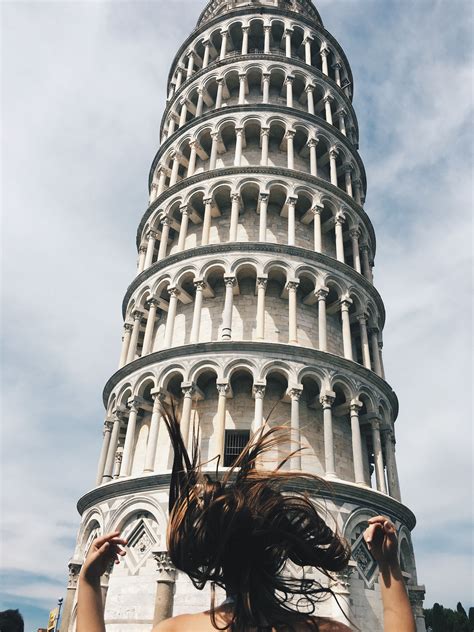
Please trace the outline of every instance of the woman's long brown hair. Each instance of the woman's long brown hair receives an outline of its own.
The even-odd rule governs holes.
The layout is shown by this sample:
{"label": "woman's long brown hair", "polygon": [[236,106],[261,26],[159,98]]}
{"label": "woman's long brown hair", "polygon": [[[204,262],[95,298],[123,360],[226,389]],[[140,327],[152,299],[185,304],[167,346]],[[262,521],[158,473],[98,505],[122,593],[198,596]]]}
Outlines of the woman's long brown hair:
{"label": "woman's long brown hair", "polygon": [[[249,442],[230,469],[215,480],[203,472],[199,462],[198,437],[194,434],[191,455],[187,452],[174,409],[164,409],[163,416],[174,451],[169,500],[168,551],[174,565],[189,576],[195,586],[200,590],[209,582],[223,587],[234,599],[233,621],[224,629],[242,632],[250,628],[265,629],[281,625],[290,626],[304,621],[308,623],[318,601],[332,591],[311,578],[296,578],[282,572],[288,560],[297,565],[314,567],[327,576],[346,567],[350,556],[350,549],[346,541],[332,531],[318,513],[314,503],[305,492],[284,491],[295,484],[313,484],[320,479],[312,475],[281,470],[293,453],[271,471],[261,469],[262,458],[289,440],[289,430],[279,427],[260,431]],[[304,601],[304,613],[290,603],[293,596]],[[218,628],[214,614],[212,624]]]}

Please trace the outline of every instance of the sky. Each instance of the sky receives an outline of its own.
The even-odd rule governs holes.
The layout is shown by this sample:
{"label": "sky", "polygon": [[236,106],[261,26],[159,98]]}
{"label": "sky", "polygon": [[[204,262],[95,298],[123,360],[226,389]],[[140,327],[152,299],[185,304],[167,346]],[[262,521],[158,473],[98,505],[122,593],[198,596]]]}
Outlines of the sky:
{"label": "sky", "polygon": [[[147,174],[155,152],[169,66],[178,47],[193,28],[204,3],[200,0],[7,2],[0,2],[2,62],[1,104],[2,372],[0,608],[17,607],[25,614],[27,632],[46,624],[48,611],[65,593],[67,570],[79,524],[75,501],[93,486],[101,442],[104,413],[101,394],[104,383],[117,367],[122,329],[121,300],[134,274],[136,258],[135,232],[147,204]],[[426,606],[437,601],[449,607],[474,605],[472,590],[472,314],[472,133],[473,99],[472,52],[473,14],[468,0],[321,0],[316,3],[326,27],[342,45],[351,64],[355,83],[354,104],[360,126],[360,153],[367,169],[368,187],[366,206],[377,236],[375,283],[385,303],[384,357],[387,379],[398,394],[401,410],[396,424],[397,456],[403,499],[419,520],[413,534],[419,582],[426,585]]]}

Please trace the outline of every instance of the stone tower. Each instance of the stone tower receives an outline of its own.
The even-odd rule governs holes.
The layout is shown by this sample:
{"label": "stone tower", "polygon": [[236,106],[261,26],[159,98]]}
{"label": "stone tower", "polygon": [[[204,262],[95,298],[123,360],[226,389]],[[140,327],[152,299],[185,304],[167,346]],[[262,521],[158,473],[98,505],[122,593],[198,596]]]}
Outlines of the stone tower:
{"label": "stone tower", "polygon": [[[416,522],[413,514],[401,501],[395,454],[394,426],[399,402],[384,375],[382,356],[383,302],[373,283],[374,229],[363,207],[367,180],[358,150],[358,122],[352,106],[353,80],[349,63],[340,45],[325,28],[311,0],[211,0],[205,7],[194,30],[176,53],[169,75],[167,102],[161,125],[161,145],[152,164],[149,181],[150,199],[137,231],[138,268],[123,298],[124,327],[119,367],[104,387],[106,419],[95,487],[79,500],[78,507],[82,518],[70,574],[62,631],[74,630],[76,577],[90,542],[97,534],[120,528],[130,544],[126,560],[104,579],[105,613],[108,632],[149,632],[152,622],[171,614],[208,608],[209,592],[199,592],[169,564],[165,548],[167,493],[171,463],[170,444],[158,410],[161,401],[174,401],[180,410],[183,434],[189,438],[193,423],[200,427],[202,460],[219,457],[226,468],[272,410],[268,424],[287,422],[308,450],[292,460],[291,468],[311,471],[330,482],[317,495],[354,548],[350,569],[331,582],[345,610],[363,630],[382,631],[381,604],[375,564],[361,539],[366,519],[381,512],[391,517],[399,531],[401,560],[420,631],[425,629],[422,611],[423,587],[418,585],[410,533]],[[321,603],[321,614],[345,620],[332,599]]]}

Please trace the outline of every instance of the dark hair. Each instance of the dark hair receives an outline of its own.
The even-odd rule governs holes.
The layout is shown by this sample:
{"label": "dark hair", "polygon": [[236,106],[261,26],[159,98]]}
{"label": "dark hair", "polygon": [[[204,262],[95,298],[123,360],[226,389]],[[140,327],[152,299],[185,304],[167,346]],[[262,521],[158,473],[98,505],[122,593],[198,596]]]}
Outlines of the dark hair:
{"label": "dark hair", "polygon": [[[169,501],[170,516],[167,537],[169,555],[176,568],[186,573],[199,590],[209,582],[222,587],[234,597],[234,612],[231,624],[225,628],[240,632],[250,627],[264,628],[273,625],[287,625],[310,621],[319,597],[333,592],[314,579],[291,577],[283,572],[288,560],[299,566],[313,566],[330,578],[330,571],[340,571],[347,566],[351,550],[346,541],[332,531],[320,516],[307,492],[294,490],[295,485],[303,489],[321,480],[313,475],[286,471],[281,469],[294,453],[290,454],[272,471],[262,469],[262,458],[290,439],[286,428],[277,427],[257,432],[229,470],[215,480],[203,472],[199,462],[198,437],[194,434],[191,455],[187,451],[174,410],[163,410],[163,417],[169,433],[174,452]],[[304,602],[304,611],[291,606],[293,596]],[[218,628],[212,608],[212,620],[214,627]]]}
{"label": "dark hair", "polygon": [[10,609],[0,612],[0,632],[24,632],[24,623],[23,618],[18,609],[14,610]]}

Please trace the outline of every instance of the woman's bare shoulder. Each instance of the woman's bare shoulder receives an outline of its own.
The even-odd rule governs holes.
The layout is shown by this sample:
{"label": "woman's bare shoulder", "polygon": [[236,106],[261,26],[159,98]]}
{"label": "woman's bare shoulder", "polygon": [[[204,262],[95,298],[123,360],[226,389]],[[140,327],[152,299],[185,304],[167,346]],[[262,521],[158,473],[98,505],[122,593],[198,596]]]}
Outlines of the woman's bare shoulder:
{"label": "woman's bare shoulder", "polygon": [[325,618],[315,617],[315,619],[319,629],[319,632],[352,632],[350,628],[346,625],[340,622],[330,619]]}
{"label": "woman's bare shoulder", "polygon": [[206,632],[210,629],[213,630],[216,628],[210,627],[210,617],[206,616],[204,612],[197,614],[188,614],[178,615],[163,621],[153,628],[152,632],[188,632],[191,630],[198,632]]}

